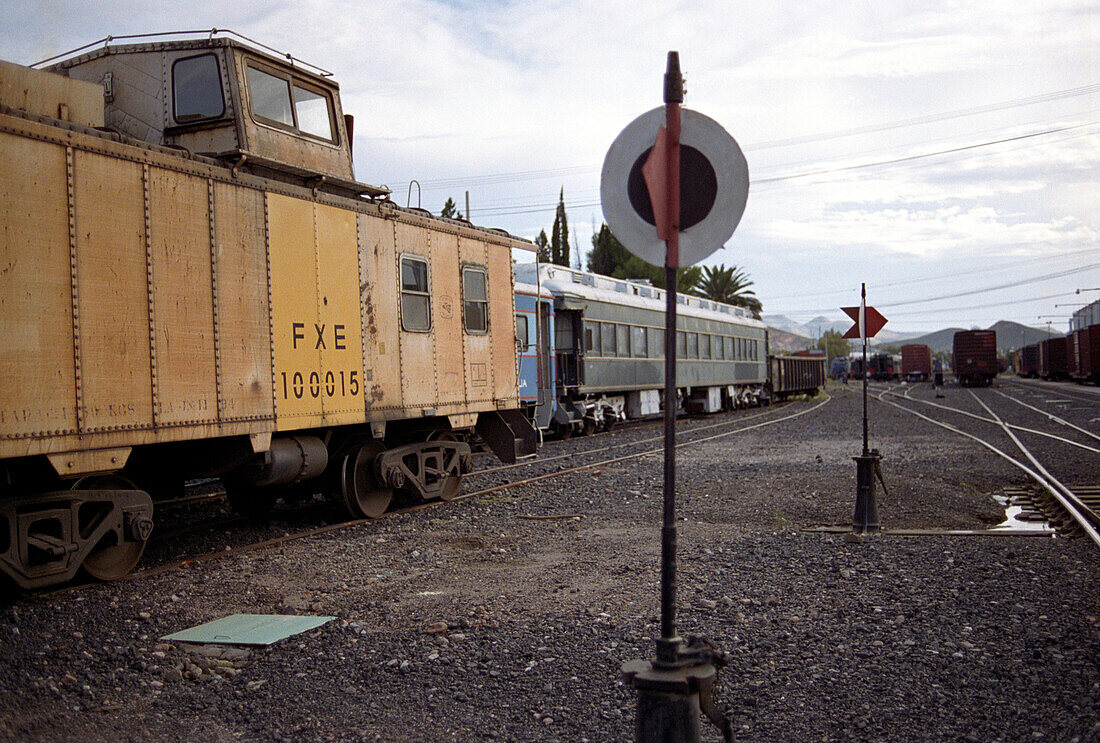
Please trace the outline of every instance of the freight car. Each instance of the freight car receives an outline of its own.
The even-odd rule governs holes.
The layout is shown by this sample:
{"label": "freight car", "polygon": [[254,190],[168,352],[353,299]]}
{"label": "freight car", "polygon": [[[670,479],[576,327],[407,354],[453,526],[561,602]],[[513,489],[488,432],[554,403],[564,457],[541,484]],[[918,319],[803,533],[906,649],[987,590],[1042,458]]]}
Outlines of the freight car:
{"label": "freight car", "polygon": [[505,461],[533,452],[538,435],[519,410],[511,253],[533,245],[506,234],[394,206],[386,190],[356,181],[352,169],[352,120],[342,114],[338,85],[326,73],[287,56],[276,56],[228,35],[103,46],[39,70],[3,63],[0,75],[0,322],[0,572],[26,589],[69,580],[81,568],[97,579],[119,578],[135,566],[153,527],[153,499],[178,492],[189,478],[221,476],[232,500],[246,510],[262,510],[283,487],[307,481],[339,498],[354,516],[378,516],[398,488],[423,498],[451,498],[470,465],[468,438],[476,430]]}
{"label": "freight car", "polygon": [[870,372],[870,378],[879,381],[888,381],[898,379],[899,367],[898,361],[893,355],[885,353],[877,353],[872,355],[868,361],[868,368]]}
{"label": "freight car", "polygon": [[1073,331],[1075,361],[1072,374],[1074,380],[1080,383],[1090,382],[1094,384],[1100,385],[1100,324],[1096,324]]}
{"label": "freight car", "polygon": [[901,377],[910,383],[927,381],[931,376],[932,372],[932,356],[930,347],[922,344],[906,344],[901,347]]}
{"label": "freight car", "polygon": [[996,333],[992,330],[969,330],[956,332],[953,337],[953,349],[952,366],[956,379],[961,386],[990,386],[997,373]]}
{"label": "freight car", "polygon": [[[515,266],[516,279],[531,298],[545,292],[553,297],[553,377],[543,377],[541,384],[555,384],[554,391],[540,390],[538,399],[554,399],[548,424],[542,426],[565,436],[611,427],[621,420],[659,415],[663,405],[665,337],[665,292],[654,287],[550,264],[525,264]],[[677,370],[678,406],[689,412],[714,412],[764,402],[767,396],[766,327],[742,308],[690,296],[681,296],[678,307]]]}
{"label": "freight car", "polygon": [[1027,378],[1034,378],[1038,376],[1039,372],[1039,347],[1037,343],[1019,348],[1019,359],[1017,373],[1019,376]]}
{"label": "freight car", "polygon": [[1068,379],[1067,343],[1065,337],[1055,337],[1044,340],[1039,343],[1039,367],[1038,376],[1045,380],[1061,380]]}
{"label": "freight car", "polygon": [[769,388],[771,395],[780,401],[793,395],[814,394],[824,385],[826,374],[826,360],[823,356],[791,355],[769,356]]}
{"label": "freight car", "polygon": [[831,360],[830,369],[830,375],[833,379],[840,380],[847,378],[850,372],[850,360],[846,357],[836,357]]}

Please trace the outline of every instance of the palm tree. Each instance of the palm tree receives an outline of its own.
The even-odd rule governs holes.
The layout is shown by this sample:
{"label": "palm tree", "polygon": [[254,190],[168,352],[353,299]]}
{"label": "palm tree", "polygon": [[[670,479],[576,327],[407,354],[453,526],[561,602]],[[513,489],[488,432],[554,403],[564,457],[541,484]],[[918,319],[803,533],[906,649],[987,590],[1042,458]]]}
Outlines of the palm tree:
{"label": "palm tree", "polygon": [[706,266],[695,286],[700,295],[712,300],[748,309],[759,320],[762,310],[762,304],[755,296],[755,292],[747,288],[753,285],[746,274],[735,266],[727,267],[723,264],[716,267]]}

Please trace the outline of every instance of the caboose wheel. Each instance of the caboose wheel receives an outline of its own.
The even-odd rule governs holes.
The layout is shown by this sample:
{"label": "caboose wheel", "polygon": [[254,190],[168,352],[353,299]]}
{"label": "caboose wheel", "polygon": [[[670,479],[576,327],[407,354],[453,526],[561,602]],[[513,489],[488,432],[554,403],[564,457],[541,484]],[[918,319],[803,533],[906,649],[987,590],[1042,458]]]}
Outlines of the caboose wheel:
{"label": "caboose wheel", "polygon": [[378,441],[369,441],[346,456],[341,466],[340,492],[346,508],[354,518],[379,518],[384,514],[393,497],[393,489],[382,486],[375,476],[373,465],[374,458],[385,449]]}
{"label": "caboose wheel", "polygon": [[[124,577],[132,571],[139,561],[145,549],[147,541],[124,541],[119,543],[114,532],[109,532],[101,541],[85,558],[81,565],[82,569],[92,578],[102,581],[113,581]],[[73,489],[97,490],[132,490],[137,488],[129,480],[118,475],[107,475],[83,478],[74,483]]]}
{"label": "caboose wheel", "polygon": [[84,571],[93,578],[103,581],[110,581],[117,580],[129,574],[139,562],[147,542],[137,542],[127,541],[120,544],[98,547],[86,557],[82,564]]}
{"label": "caboose wheel", "polygon": [[[461,472],[460,474],[447,476],[444,480],[439,496],[440,500],[445,501],[449,501],[455,497],[461,491],[462,477]],[[430,437],[429,440],[450,441],[458,441],[458,439],[452,432],[443,432]]]}

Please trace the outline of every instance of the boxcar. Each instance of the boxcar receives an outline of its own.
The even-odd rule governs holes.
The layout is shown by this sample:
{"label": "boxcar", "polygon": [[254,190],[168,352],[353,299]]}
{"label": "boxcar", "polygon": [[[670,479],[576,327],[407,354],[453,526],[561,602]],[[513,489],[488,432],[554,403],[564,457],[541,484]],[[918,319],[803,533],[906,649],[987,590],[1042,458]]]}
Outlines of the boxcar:
{"label": "boxcar", "polygon": [[901,377],[910,382],[918,382],[925,381],[931,377],[932,371],[932,356],[930,347],[922,344],[906,344],[901,347]]}
{"label": "boxcar", "polygon": [[[554,296],[554,344],[557,404],[549,427],[566,435],[614,425],[617,421],[656,415],[662,410],[664,389],[665,291],[648,285],[598,275],[551,264],[516,265],[516,280]],[[682,295],[678,306],[677,375],[678,404],[688,411],[709,412],[757,403],[765,399],[767,335],[764,324],[742,308]]]}
{"label": "boxcar", "polygon": [[118,578],[135,565],[152,530],[153,496],[179,492],[190,477],[221,476],[232,499],[242,510],[261,511],[284,486],[312,480],[359,516],[380,515],[396,487],[423,498],[453,496],[470,462],[467,438],[475,428],[508,459],[533,451],[536,435],[518,408],[511,252],[533,246],[503,233],[396,207],[385,190],[353,179],[350,120],[342,115],[338,85],[324,72],[226,37],[108,46],[56,63],[49,72],[4,63],[0,68],[0,257],[0,379],[0,569],[22,587],[35,587],[70,579],[80,567],[98,578]]}
{"label": "boxcar", "polygon": [[1080,383],[1089,382],[1100,385],[1100,323],[1073,331],[1075,363],[1072,374],[1073,378]]}
{"label": "boxcar", "polygon": [[953,339],[953,349],[952,368],[957,381],[961,386],[990,386],[997,373],[996,333],[992,330],[968,330],[955,333]]}
{"label": "boxcar", "polygon": [[814,394],[824,385],[826,376],[826,361],[824,356],[792,355],[769,356],[769,383],[771,394],[776,398],[781,400],[793,395],[806,394]]}
{"label": "boxcar", "polygon": [[1067,342],[1066,337],[1056,337],[1044,340],[1039,343],[1039,376],[1046,380],[1068,379]]}
{"label": "boxcar", "polygon": [[1034,378],[1038,376],[1039,372],[1039,347],[1037,343],[1019,348],[1019,363],[1017,371],[1018,376]]}

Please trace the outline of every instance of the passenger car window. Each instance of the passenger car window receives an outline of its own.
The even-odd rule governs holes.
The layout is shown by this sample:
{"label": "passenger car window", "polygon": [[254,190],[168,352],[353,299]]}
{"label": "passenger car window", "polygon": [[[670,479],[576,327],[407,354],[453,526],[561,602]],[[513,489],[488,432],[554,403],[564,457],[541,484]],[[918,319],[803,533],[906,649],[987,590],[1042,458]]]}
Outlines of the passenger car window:
{"label": "passenger car window", "polygon": [[182,123],[220,117],[225,111],[222,84],[217,59],[212,53],[176,60],[172,65],[172,75],[174,118],[178,123]]}
{"label": "passenger car window", "polygon": [[466,331],[473,334],[483,334],[487,332],[488,312],[486,269],[477,267],[464,267],[462,271],[463,313],[464,326]]}
{"label": "passenger car window", "polygon": [[516,327],[516,333],[517,345],[521,352],[526,352],[530,345],[528,333],[528,318],[524,315],[518,313],[515,317]]}
{"label": "passenger car window", "polygon": [[584,327],[585,337],[585,352],[599,351],[599,327],[598,323],[586,322]]}
{"label": "passenger car window", "polygon": [[698,337],[698,333],[687,333],[687,347],[685,355],[688,358],[699,358]]}
{"label": "passenger car window", "polygon": [[615,325],[608,323],[601,323],[601,354],[605,356],[615,357]]}
{"label": "passenger car window", "polygon": [[428,263],[423,259],[411,257],[401,257],[401,321],[403,330],[411,332],[427,332],[431,328],[429,287],[428,278]]}
{"label": "passenger car window", "polygon": [[710,336],[706,334],[701,334],[700,337],[699,348],[700,358],[705,359],[711,358],[711,347]]}
{"label": "passenger car window", "polygon": [[647,357],[646,332],[646,327],[631,326],[631,348],[633,357]]}
{"label": "passenger car window", "polygon": [[629,338],[629,326],[619,324],[615,326],[616,330],[616,355],[623,357],[630,357]]}

